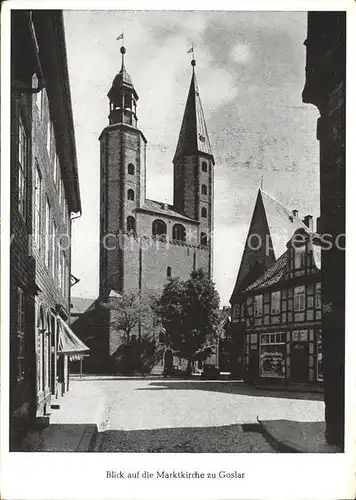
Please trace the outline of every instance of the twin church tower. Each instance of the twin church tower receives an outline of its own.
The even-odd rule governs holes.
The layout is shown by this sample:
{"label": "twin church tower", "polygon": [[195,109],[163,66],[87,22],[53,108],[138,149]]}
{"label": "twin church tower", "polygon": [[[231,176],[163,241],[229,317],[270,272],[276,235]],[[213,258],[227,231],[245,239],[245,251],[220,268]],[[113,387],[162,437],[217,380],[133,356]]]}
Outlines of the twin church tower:
{"label": "twin church tower", "polygon": [[121,70],[115,77],[108,95],[109,101],[109,125],[105,127],[100,136],[100,296],[106,296],[113,290],[121,294],[133,291],[150,293],[161,291],[168,277],[187,279],[192,271],[201,268],[212,276],[214,159],[212,154],[195,73],[195,59],[191,60],[192,76],[177,145],[173,160],[174,178],[174,192],[173,205],[148,199],[146,195],[146,138],[138,126],[137,110],[138,96],[131,79],[125,68],[125,48],[121,46],[122,62]]}

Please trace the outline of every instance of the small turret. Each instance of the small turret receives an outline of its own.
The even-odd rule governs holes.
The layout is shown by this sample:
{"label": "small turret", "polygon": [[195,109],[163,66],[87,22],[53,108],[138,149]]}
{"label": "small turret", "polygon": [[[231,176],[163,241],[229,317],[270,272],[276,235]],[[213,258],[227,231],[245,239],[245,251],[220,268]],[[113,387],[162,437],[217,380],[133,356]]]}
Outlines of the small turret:
{"label": "small turret", "polygon": [[120,72],[114,78],[111,89],[108,93],[108,97],[110,102],[110,109],[109,120],[110,124],[119,123],[124,123],[136,127],[137,125],[137,116],[136,114],[137,102],[139,98],[137,93],[133,85],[130,75],[127,73],[124,62],[124,56],[126,52],[126,49],[123,45],[120,49],[122,56],[122,64]]}

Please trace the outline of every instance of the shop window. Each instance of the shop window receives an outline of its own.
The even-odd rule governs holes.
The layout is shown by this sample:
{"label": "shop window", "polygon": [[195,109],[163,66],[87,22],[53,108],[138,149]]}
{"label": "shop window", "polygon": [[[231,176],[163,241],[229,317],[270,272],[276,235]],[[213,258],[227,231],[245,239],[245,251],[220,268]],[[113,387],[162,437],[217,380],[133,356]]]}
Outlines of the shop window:
{"label": "shop window", "polygon": [[168,266],[167,269],[167,276],[169,279],[172,275],[172,270],[170,266]]}
{"label": "shop window", "polygon": [[202,170],[203,172],[207,172],[207,164],[206,162],[202,162]]}
{"label": "shop window", "polygon": [[206,207],[202,207],[201,212],[201,217],[203,218],[207,218],[207,211]]}
{"label": "shop window", "polygon": [[280,378],[284,378],[285,374],[285,333],[281,332],[271,334],[262,334],[260,338],[260,377]]}
{"label": "shop window", "polygon": [[207,187],[204,183],[201,187],[201,194],[203,195],[207,195]]}
{"label": "shop window", "polygon": [[275,291],[277,292],[272,292],[271,297],[271,312],[272,314],[276,314],[280,313],[280,309],[281,295],[280,291]]}
{"label": "shop window", "polygon": [[297,311],[301,311],[305,309],[305,286],[294,287],[294,310]]}
{"label": "shop window", "polygon": [[25,376],[25,294],[21,288],[17,288],[17,381],[19,382],[23,380]]}
{"label": "shop window", "polygon": [[135,232],[136,228],[136,222],[134,217],[132,216],[128,216],[127,218],[127,222],[126,226],[127,228],[127,232],[130,233]]}
{"label": "shop window", "polygon": [[129,163],[128,166],[128,174],[130,175],[134,175],[135,173],[135,168],[133,164],[131,163]]}
{"label": "shop window", "polygon": [[185,227],[181,224],[174,224],[173,229],[173,240],[176,240],[185,242],[186,240],[186,231]]}
{"label": "shop window", "polygon": [[207,246],[207,234],[205,233],[201,233],[200,240],[200,244],[203,246]]}
{"label": "shop window", "polygon": [[321,284],[320,282],[316,284],[316,288],[315,303],[315,307],[319,309],[321,308]]}
{"label": "shop window", "polygon": [[134,191],[131,189],[130,188],[127,192],[127,197],[129,201],[134,201],[135,197]]}
{"label": "shop window", "polygon": [[258,295],[254,297],[254,315],[258,317],[261,316],[262,316],[262,300],[263,296],[262,295]]}
{"label": "shop window", "polygon": [[167,228],[166,224],[163,220],[157,219],[153,221],[152,226],[152,235],[155,236],[162,236],[167,234]]}

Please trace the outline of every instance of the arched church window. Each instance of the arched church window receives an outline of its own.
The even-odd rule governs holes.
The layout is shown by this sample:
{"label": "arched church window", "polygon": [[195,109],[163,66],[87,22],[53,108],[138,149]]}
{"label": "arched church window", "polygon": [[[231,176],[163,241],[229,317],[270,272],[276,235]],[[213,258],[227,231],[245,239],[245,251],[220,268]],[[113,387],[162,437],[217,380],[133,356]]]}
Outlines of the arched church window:
{"label": "arched church window", "polygon": [[184,241],[185,243],[186,239],[186,231],[185,227],[181,224],[174,224],[173,229],[173,240]]}
{"label": "arched church window", "polygon": [[152,235],[155,236],[159,236],[166,235],[167,233],[167,228],[166,224],[163,220],[157,219],[153,221],[152,226]]}
{"label": "arched church window", "polygon": [[202,162],[202,170],[203,172],[207,172],[207,164],[204,160],[204,162]]}
{"label": "arched church window", "polygon": [[201,191],[202,195],[207,195],[207,187],[204,183],[201,187]]}
{"label": "arched church window", "polygon": [[127,232],[134,232],[136,229],[136,222],[134,217],[132,216],[128,216],[127,219]]}
{"label": "arched church window", "polygon": [[172,270],[170,266],[168,266],[167,269],[167,277],[171,277],[172,273]]}
{"label": "arched church window", "polygon": [[201,217],[203,218],[207,218],[207,211],[206,207],[202,207],[201,212]]}
{"label": "arched church window", "polygon": [[127,193],[127,197],[129,199],[127,200],[134,201],[135,197],[134,191],[131,189],[129,189]]}
{"label": "arched church window", "polygon": [[207,234],[203,232],[202,234],[201,232],[200,240],[200,244],[203,246],[207,246]]}
{"label": "arched church window", "polygon": [[128,166],[128,174],[130,175],[134,175],[135,173],[135,168],[133,164],[131,163],[129,163]]}

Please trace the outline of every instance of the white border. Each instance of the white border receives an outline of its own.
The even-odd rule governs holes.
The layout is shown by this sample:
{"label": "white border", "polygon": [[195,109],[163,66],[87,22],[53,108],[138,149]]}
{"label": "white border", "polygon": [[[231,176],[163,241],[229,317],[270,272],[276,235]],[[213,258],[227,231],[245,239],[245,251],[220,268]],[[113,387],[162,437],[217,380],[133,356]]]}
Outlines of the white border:
{"label": "white border", "polygon": [[[2,340],[1,379],[2,383],[1,436],[1,495],[5,499],[89,499],[100,498],[165,499],[169,498],[280,499],[343,499],[354,498],[356,461],[355,456],[355,356],[356,352],[355,321],[352,316],[356,301],[354,282],[355,212],[354,175],[353,160],[356,156],[354,139],[356,104],[355,94],[356,82],[354,67],[351,63],[356,45],[356,3],[352,0],[303,0],[291,1],[279,0],[221,1],[194,0],[175,2],[133,0],[116,2],[102,1],[58,1],[14,0],[2,4],[1,35],[1,58],[2,62],[1,83],[2,98],[1,115],[1,166],[1,232],[1,324]],[[9,253],[8,236],[10,232],[9,204],[10,166],[10,106],[10,45],[9,30],[10,10],[24,8],[123,10],[152,10],[156,9],[199,10],[347,10],[347,156],[347,246],[346,358],[346,454],[293,455],[267,454],[64,454],[8,453],[9,337]],[[234,470],[245,472],[246,479],[242,480],[113,480],[105,480],[105,471],[113,469],[129,471],[144,470],[154,471],[162,468],[180,470],[196,469],[205,471]]]}

